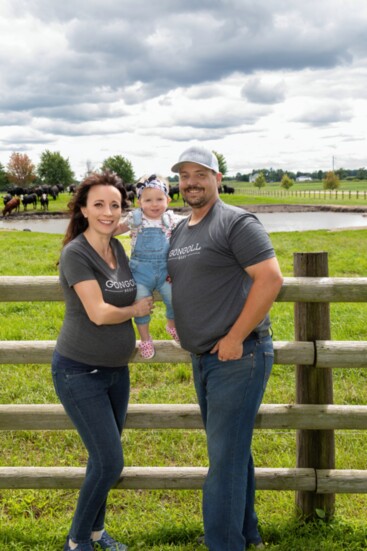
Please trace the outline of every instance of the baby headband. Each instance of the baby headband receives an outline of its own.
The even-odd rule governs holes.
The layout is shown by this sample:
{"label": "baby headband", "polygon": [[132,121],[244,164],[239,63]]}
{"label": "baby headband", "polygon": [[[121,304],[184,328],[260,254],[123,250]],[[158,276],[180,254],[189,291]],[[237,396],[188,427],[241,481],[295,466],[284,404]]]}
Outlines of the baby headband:
{"label": "baby headband", "polygon": [[141,196],[142,192],[145,188],[153,188],[161,190],[166,195],[168,196],[169,192],[167,184],[163,181],[158,178],[155,174],[153,174],[146,180],[142,183],[137,184],[137,194],[138,198]]}

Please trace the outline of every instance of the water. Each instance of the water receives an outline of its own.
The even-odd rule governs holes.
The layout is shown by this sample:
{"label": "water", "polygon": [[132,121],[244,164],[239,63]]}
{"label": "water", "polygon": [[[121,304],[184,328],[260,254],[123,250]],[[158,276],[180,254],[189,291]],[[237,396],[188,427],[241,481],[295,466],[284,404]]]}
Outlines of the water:
{"label": "water", "polygon": [[[268,232],[279,232],[302,231],[329,229],[367,227],[367,216],[362,213],[322,212],[295,212],[259,213],[255,214],[264,225]],[[57,218],[39,219],[31,218],[28,220],[17,220],[11,217],[4,219],[0,219],[0,229],[7,229],[28,230],[36,232],[58,234],[64,234],[68,222],[67,219]]]}
{"label": "water", "polygon": [[328,212],[320,211],[315,212],[302,212],[280,213],[260,213],[256,214],[267,230],[269,232],[307,231],[311,230],[336,229],[346,229],[350,228],[363,227],[367,228],[367,216],[361,213]]}
{"label": "water", "polygon": [[41,219],[31,218],[28,220],[24,219],[18,220],[9,218],[5,219],[0,219],[0,229],[13,229],[25,231],[25,230],[29,230],[33,232],[49,233],[54,234],[64,234],[68,223],[68,219],[59,218],[55,218]]}

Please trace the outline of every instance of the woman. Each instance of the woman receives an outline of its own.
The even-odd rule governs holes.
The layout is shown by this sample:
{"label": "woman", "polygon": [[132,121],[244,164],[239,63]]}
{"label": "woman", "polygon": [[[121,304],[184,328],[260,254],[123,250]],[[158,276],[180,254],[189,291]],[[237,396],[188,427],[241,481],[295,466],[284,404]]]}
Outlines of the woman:
{"label": "woman", "polygon": [[66,309],[63,325],[57,341],[52,363],[52,374],[56,392],[66,411],[79,433],[89,453],[86,475],[79,496],[71,528],[64,547],[64,551],[92,551],[96,549],[108,549],[112,551],[126,551],[127,547],[113,539],[104,529],[104,522],[107,496],[110,489],[117,481],[123,468],[123,453],[121,443],[121,434],[125,419],[129,396],[129,380],[128,361],[135,347],[135,336],[131,319],[137,316],[144,316],[151,313],[153,308],[153,297],[147,297],[135,302],[136,285],[132,277],[126,255],[120,242],[112,237],[119,223],[122,211],[126,204],[126,192],[117,176],[109,172],[90,174],[78,188],[70,204],[71,218],[63,242],[63,248],[59,262],[60,281],[64,294]]}

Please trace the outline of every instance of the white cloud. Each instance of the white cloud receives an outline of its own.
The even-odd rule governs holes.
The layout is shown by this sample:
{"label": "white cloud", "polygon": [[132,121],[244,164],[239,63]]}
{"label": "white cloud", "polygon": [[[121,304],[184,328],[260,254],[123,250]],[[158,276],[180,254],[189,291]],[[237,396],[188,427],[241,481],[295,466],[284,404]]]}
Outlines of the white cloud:
{"label": "white cloud", "polygon": [[43,149],[56,150],[69,159],[78,177],[85,171],[86,158],[97,164],[109,155],[122,154],[130,158],[137,174],[156,171],[167,173],[181,150],[189,144],[199,141],[223,154],[232,173],[249,171],[256,167],[267,166],[304,170],[329,168],[332,153],[346,167],[366,166],[367,88],[367,44],[365,37],[367,6],[365,0],[310,0],[304,3],[284,0],[169,0],[152,3],[141,0],[64,0],[60,3],[43,0],[3,0],[0,18],[0,59],[2,70],[0,85],[0,162],[6,165],[10,150],[25,150],[36,164]]}
{"label": "white cloud", "polygon": [[241,92],[243,97],[247,98],[250,102],[264,104],[270,104],[279,103],[285,100],[285,86],[284,81],[264,82],[257,77],[253,77],[243,86]]}

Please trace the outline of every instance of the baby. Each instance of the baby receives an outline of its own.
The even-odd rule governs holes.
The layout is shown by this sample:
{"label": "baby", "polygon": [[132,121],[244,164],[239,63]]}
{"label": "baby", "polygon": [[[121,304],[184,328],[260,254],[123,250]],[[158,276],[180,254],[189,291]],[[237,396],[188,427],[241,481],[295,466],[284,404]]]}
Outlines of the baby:
{"label": "baby", "polygon": [[[138,183],[137,190],[138,203],[140,208],[134,210],[123,220],[119,227],[121,234],[130,230],[131,240],[131,249],[130,268],[137,285],[137,295],[136,300],[152,295],[154,290],[159,291],[166,308],[166,315],[167,321],[166,330],[179,344],[179,339],[176,331],[171,296],[171,284],[169,280],[167,269],[167,257],[169,246],[169,239],[173,229],[183,217],[167,209],[170,200],[168,183],[162,178],[153,175],[142,182]],[[154,357],[155,351],[152,339],[149,331],[150,315],[135,318],[141,340],[139,346],[141,356],[145,359],[150,359]]]}

